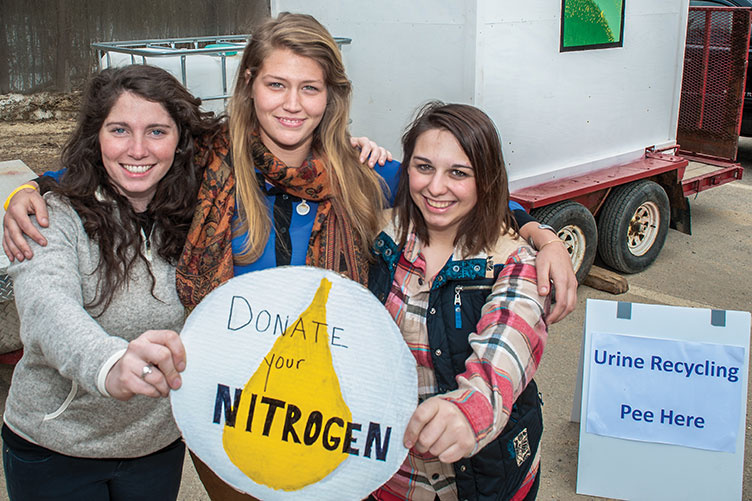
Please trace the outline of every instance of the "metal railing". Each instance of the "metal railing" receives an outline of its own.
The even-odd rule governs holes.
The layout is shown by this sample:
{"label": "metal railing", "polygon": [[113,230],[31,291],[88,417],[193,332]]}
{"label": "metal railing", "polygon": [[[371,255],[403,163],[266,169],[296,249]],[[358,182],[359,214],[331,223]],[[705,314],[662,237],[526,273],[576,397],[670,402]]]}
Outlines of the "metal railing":
{"label": "metal railing", "polygon": [[[130,64],[149,64],[149,58],[180,57],[180,73],[179,77],[183,85],[187,87],[187,68],[189,64],[189,56],[198,55],[214,55],[220,57],[221,63],[222,94],[205,96],[197,95],[204,101],[226,99],[230,97],[228,90],[227,57],[242,51],[250,38],[251,34],[231,35],[175,38],[104,42],[96,42],[91,44],[92,48],[96,50],[98,63],[100,69],[112,66],[111,54],[116,53],[130,55]],[[353,39],[340,37],[335,37],[335,41],[340,48],[351,43]]]}

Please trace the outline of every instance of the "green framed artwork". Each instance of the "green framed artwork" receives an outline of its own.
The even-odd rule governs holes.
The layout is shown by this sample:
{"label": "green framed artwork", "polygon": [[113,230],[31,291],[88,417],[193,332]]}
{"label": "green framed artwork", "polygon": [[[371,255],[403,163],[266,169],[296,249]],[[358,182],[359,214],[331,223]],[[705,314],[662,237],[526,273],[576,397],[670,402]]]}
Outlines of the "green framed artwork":
{"label": "green framed artwork", "polygon": [[623,43],[625,0],[562,0],[561,31],[561,44],[560,48],[561,52],[616,47],[621,47]]}

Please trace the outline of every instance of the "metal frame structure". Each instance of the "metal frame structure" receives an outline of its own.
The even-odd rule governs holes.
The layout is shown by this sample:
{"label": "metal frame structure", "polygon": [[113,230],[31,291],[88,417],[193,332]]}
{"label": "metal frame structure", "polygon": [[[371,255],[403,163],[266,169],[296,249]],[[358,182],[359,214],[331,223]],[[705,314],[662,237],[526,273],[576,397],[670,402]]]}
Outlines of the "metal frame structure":
{"label": "metal frame structure", "polygon": [[687,159],[660,152],[646,152],[645,156],[637,161],[622,165],[606,168],[586,174],[556,180],[513,191],[510,197],[528,210],[541,207],[564,200],[574,200],[586,206],[593,214],[597,214],[599,208],[611,188],[637,180],[653,177],[671,171],[677,171],[680,180],[688,163]]}
{"label": "metal frame structure", "polygon": [[[103,42],[92,43],[91,47],[96,50],[99,69],[103,69],[101,61],[105,57],[106,64],[105,68],[112,66],[111,53],[118,53],[130,55],[132,64],[148,64],[148,58],[172,57],[179,56],[181,69],[180,79],[182,84],[187,87],[187,67],[189,63],[189,56],[198,55],[218,55],[221,59],[222,94],[213,96],[196,96],[205,101],[225,99],[230,97],[228,90],[227,57],[243,50],[250,38],[250,34],[230,35],[155,39]],[[340,37],[335,37],[335,41],[339,47],[350,44],[353,39]]]}
{"label": "metal frame structure", "polygon": [[[247,33],[242,35],[226,35],[211,37],[191,37],[105,42],[96,42],[91,44],[92,48],[97,50],[97,57],[99,69],[103,69],[101,65],[102,57],[106,58],[106,67],[112,66],[111,53],[118,53],[130,55],[132,64],[148,64],[148,58],[161,57],[172,57],[179,56],[181,65],[181,83],[187,87],[187,63],[188,56],[202,54],[220,56],[222,69],[221,73],[223,94],[216,96],[199,96],[203,101],[225,99],[229,97],[226,58],[228,54],[242,51],[250,37]],[[224,47],[205,47],[214,44],[228,44]]]}

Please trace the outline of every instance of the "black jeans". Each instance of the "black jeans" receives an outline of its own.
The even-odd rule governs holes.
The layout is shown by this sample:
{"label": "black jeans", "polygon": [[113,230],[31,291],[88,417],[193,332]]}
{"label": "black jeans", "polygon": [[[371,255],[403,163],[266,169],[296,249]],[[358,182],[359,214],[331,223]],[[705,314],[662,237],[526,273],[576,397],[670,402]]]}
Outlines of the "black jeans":
{"label": "black jeans", "polygon": [[11,447],[5,439],[3,445],[3,458],[7,489],[10,501],[84,501],[167,501],[176,499],[179,489],[186,446],[179,440],[152,454],[137,458],[115,459],[99,459],[71,457],[28,443],[31,447]]}

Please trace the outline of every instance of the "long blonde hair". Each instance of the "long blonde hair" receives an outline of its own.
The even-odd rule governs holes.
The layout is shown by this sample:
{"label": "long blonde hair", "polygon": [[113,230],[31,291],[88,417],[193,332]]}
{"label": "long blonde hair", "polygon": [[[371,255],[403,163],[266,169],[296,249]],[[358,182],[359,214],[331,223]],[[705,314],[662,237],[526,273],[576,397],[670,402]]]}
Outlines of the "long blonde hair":
{"label": "long blonde hair", "polygon": [[276,49],[290,50],[298,56],[310,58],[321,66],[327,88],[327,106],[321,121],[313,133],[312,150],[323,155],[332,183],[332,202],[339,205],[350,218],[354,232],[367,251],[380,228],[380,213],[384,206],[382,182],[372,169],[360,165],[357,152],[350,144],[348,126],[352,86],[346,75],[339,48],[330,33],[311,15],[281,13],[278,17],[267,21],[253,31],[251,39],[244,51],[229,109],[229,121],[232,155],[236,175],[240,223],[234,230],[235,235],[248,231],[248,238],[240,255],[236,256],[236,263],[247,264],[253,262],[261,256],[269,237],[271,222],[261,189],[258,185],[249,144],[250,133],[258,128],[258,121],[252,99],[251,88],[266,58]]}

